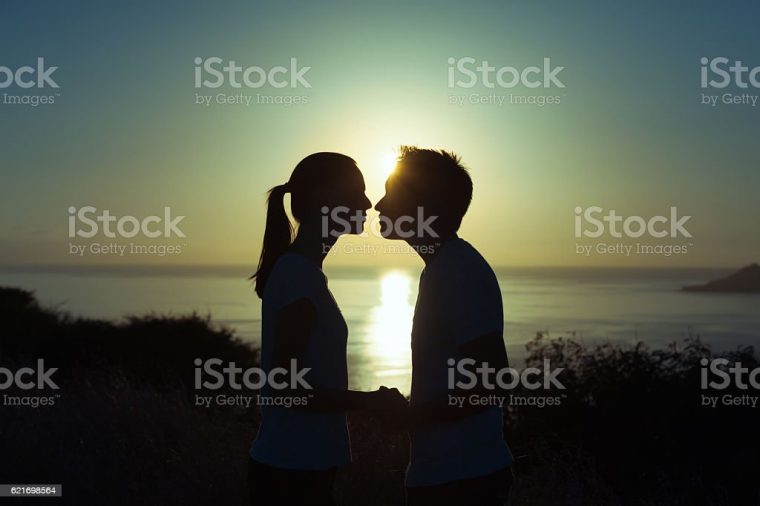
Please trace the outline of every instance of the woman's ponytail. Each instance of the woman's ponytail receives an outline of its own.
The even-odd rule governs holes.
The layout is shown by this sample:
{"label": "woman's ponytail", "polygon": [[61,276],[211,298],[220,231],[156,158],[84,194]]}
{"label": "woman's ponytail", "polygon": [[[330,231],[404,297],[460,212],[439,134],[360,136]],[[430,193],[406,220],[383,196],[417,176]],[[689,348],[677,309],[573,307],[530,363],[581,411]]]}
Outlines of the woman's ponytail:
{"label": "woman's ponytail", "polygon": [[312,154],[300,161],[294,169],[287,183],[274,187],[269,191],[266,221],[262,250],[257,270],[251,279],[255,279],[255,290],[258,296],[262,298],[269,277],[279,257],[286,252],[294,239],[294,227],[285,211],[284,202],[284,193],[291,193],[291,211],[296,222],[301,223],[312,213],[316,214],[316,210],[310,208],[310,203],[314,201],[314,194],[326,185],[335,185],[351,174],[360,174],[354,160],[349,157],[338,153],[321,152]]}
{"label": "woman's ponytail", "polygon": [[257,270],[251,279],[255,279],[255,290],[259,298],[263,297],[265,286],[277,260],[287,249],[291,245],[293,238],[293,226],[285,210],[284,203],[284,196],[289,190],[288,183],[276,186],[269,191],[267,206],[266,222],[262,250]]}

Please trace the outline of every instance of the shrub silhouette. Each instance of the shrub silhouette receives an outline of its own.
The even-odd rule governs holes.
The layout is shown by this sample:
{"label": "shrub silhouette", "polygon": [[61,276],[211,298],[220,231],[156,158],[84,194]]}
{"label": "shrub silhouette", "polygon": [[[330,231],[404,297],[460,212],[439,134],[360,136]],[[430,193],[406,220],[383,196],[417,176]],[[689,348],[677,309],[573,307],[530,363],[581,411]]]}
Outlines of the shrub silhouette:
{"label": "shrub silhouette", "polygon": [[190,392],[193,387],[194,359],[219,358],[226,362],[233,362],[242,367],[250,367],[259,363],[256,351],[238,339],[230,329],[212,325],[210,315],[202,316],[195,313],[174,317],[161,315],[129,316],[121,323],[73,317],[67,313],[41,308],[31,292],[13,288],[0,288],[0,316],[4,325],[0,337],[0,364],[4,362],[22,364],[35,362],[39,358],[43,358],[48,366],[60,368],[57,375],[65,384],[75,372],[85,371],[107,373],[117,370],[120,375],[133,382],[144,383],[155,387],[178,383]]}
{"label": "shrub silhouette", "polygon": [[[245,480],[248,447],[257,430],[258,416],[254,409],[227,408],[205,409],[193,405],[193,359],[214,357],[246,367],[258,364],[257,352],[237,339],[232,330],[213,325],[209,316],[131,316],[118,323],[74,317],[58,310],[41,308],[32,293],[14,288],[0,288],[0,366],[21,366],[45,358],[47,366],[60,368],[55,379],[62,389],[54,407],[0,407],[0,441],[6,458],[0,460],[0,483],[64,483],[63,504],[244,504],[247,500]],[[751,346],[716,355],[696,337],[658,351],[639,345],[582,345],[573,338],[555,338],[540,333],[529,343],[526,365],[542,369],[547,358],[553,368],[564,368],[560,378],[565,387],[559,406],[511,405],[506,411],[505,435],[517,458],[513,505],[755,505],[759,503],[760,409],[738,407],[710,408],[700,406],[700,359],[721,356],[752,369],[760,364]],[[367,415],[349,416],[354,463],[339,473],[336,494],[339,505],[402,505],[404,472],[409,445],[406,436],[383,434],[377,421]],[[518,388],[513,395],[527,397],[547,394]],[[734,388],[710,394],[758,394]]]}
{"label": "shrub silhouette", "polygon": [[[528,345],[527,365],[542,369],[544,359],[550,359],[552,368],[563,367],[562,382],[566,387],[561,406],[549,408],[517,407],[507,417],[507,437],[517,453],[534,454],[553,442],[556,456],[569,452],[579,461],[579,467],[589,464],[599,474],[590,481],[593,485],[599,477],[621,504],[757,504],[760,494],[758,483],[760,440],[758,408],[738,407],[710,408],[701,406],[700,359],[722,357],[752,369],[759,366],[753,347],[744,347],[732,352],[715,354],[698,338],[690,338],[680,345],[673,344],[663,350],[652,350],[642,343],[630,347],[610,344],[584,346],[571,339],[549,339],[541,332]],[[731,388],[724,391],[705,392],[714,395],[745,395],[746,391]],[[582,477],[576,479],[575,488],[584,486]],[[520,391],[521,395],[536,395],[530,391]]]}

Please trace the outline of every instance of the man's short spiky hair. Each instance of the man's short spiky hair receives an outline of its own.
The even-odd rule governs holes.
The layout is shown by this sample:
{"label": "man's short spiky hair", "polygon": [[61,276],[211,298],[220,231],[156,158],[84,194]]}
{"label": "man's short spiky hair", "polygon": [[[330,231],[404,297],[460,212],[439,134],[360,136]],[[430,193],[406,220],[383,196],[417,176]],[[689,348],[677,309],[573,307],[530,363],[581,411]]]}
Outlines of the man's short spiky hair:
{"label": "man's short spiky hair", "polygon": [[399,151],[398,166],[399,174],[411,188],[418,199],[419,205],[424,208],[426,216],[439,216],[433,226],[439,234],[455,233],[459,228],[472,200],[473,183],[467,170],[462,164],[460,157],[451,151],[418,148],[414,146],[400,146]]}

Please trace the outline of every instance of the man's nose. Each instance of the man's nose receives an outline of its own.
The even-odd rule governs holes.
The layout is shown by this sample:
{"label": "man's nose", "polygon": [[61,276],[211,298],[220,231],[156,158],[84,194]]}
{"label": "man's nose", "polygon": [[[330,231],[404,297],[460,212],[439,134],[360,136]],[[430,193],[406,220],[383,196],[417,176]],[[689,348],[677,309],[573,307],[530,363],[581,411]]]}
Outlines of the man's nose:
{"label": "man's nose", "polygon": [[376,204],[374,207],[375,210],[379,212],[382,212],[382,207],[384,202],[384,198],[381,198]]}

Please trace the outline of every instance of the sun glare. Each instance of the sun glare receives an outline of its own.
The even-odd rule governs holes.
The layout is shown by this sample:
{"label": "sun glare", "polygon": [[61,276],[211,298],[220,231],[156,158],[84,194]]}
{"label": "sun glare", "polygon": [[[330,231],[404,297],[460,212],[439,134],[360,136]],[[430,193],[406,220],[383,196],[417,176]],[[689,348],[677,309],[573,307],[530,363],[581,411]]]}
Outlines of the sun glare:
{"label": "sun glare", "polygon": [[380,165],[384,178],[387,178],[394,170],[396,165],[397,159],[397,154],[394,152],[388,152],[382,156]]}
{"label": "sun glare", "polygon": [[412,318],[414,309],[410,301],[413,280],[407,273],[399,271],[392,271],[383,275],[380,281],[381,289],[381,295],[380,304],[373,308],[371,315],[371,321],[368,331],[368,336],[372,346],[373,357],[384,365],[389,376],[396,375],[405,368],[410,366],[410,341]]}

